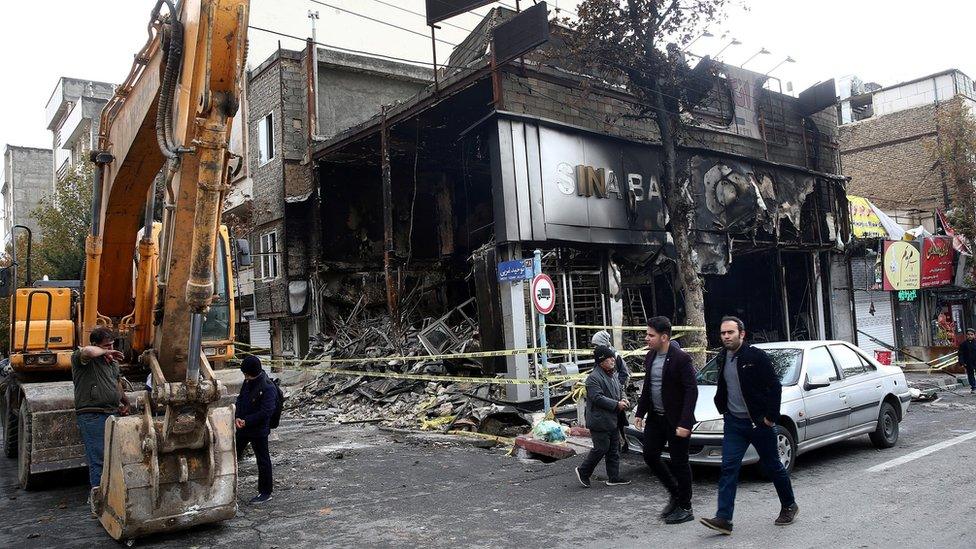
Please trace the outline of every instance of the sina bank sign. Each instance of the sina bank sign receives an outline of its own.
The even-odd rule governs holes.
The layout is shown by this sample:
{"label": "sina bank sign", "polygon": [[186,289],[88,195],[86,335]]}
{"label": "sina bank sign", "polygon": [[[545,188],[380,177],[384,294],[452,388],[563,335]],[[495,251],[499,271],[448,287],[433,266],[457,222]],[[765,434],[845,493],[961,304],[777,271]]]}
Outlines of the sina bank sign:
{"label": "sina bank sign", "polygon": [[565,162],[560,162],[556,168],[556,186],[561,193],[571,196],[590,197],[601,199],[623,199],[631,197],[633,202],[639,202],[655,197],[660,198],[660,188],[655,177],[646,177],[639,173],[627,173],[619,175],[611,168],[580,164],[574,166]]}

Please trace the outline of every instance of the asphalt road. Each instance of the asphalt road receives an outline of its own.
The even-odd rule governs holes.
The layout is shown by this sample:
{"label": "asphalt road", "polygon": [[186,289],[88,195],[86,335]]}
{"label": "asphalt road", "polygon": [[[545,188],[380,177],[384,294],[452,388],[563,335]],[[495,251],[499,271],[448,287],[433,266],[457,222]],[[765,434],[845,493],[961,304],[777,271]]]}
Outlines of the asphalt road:
{"label": "asphalt road", "polygon": [[[148,547],[412,547],[633,547],[666,544],[671,547],[941,547],[976,547],[974,465],[976,461],[976,432],[976,397],[965,393],[947,394],[931,404],[913,404],[902,425],[899,445],[889,450],[875,450],[866,436],[802,455],[792,478],[801,511],[796,524],[785,528],[772,525],[779,506],[772,486],[754,470],[746,469],[738,493],[733,537],[716,536],[696,522],[668,527],[656,518],[667,497],[663,489],[651,478],[638,455],[625,456],[622,471],[636,481],[629,486],[611,488],[596,482],[590,490],[579,487],[572,472],[580,457],[549,464],[507,457],[502,449],[486,449],[382,432],[374,427],[344,427],[287,421],[276,432],[278,439],[272,443],[276,488],[273,501],[258,508],[244,503],[255,493],[256,469],[253,458],[241,464],[239,516],[225,523],[176,534],[138,540],[137,545]],[[87,512],[84,472],[54,476],[38,491],[24,492],[17,488],[15,462],[0,457],[0,547],[118,547]],[[695,468],[695,515],[713,515],[715,508],[717,470]],[[926,449],[931,453],[910,460]]]}

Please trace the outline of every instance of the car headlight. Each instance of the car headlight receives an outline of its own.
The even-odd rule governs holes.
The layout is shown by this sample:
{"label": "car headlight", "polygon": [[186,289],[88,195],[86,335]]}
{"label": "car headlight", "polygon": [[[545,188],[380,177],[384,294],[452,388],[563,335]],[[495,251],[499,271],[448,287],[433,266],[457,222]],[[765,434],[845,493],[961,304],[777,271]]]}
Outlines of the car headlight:
{"label": "car headlight", "polygon": [[724,419],[718,419],[700,422],[694,426],[693,431],[696,433],[724,433]]}

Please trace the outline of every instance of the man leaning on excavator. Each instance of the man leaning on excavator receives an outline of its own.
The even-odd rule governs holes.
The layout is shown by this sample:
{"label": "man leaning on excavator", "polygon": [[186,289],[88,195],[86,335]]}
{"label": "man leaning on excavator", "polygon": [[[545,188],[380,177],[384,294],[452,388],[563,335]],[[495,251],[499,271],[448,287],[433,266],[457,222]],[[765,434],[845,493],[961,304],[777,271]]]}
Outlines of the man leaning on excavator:
{"label": "man leaning on excavator", "polygon": [[114,349],[114,335],[109,329],[102,327],[92,331],[89,338],[91,344],[80,348],[74,352],[71,359],[75,409],[80,433],[85,447],[86,457],[89,468],[89,477],[92,495],[100,484],[103,463],[105,422],[112,415],[128,415],[130,406],[122,384],[119,363],[124,357],[120,351]]}

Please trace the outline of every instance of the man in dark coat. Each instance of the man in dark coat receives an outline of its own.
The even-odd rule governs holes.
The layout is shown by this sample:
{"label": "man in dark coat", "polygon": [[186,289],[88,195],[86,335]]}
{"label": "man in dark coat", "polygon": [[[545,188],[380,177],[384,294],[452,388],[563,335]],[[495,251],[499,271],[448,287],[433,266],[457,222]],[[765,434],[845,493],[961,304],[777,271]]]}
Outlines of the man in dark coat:
{"label": "man in dark coat", "polygon": [[618,413],[630,408],[630,403],[624,398],[620,384],[615,372],[615,353],[610,347],[600,345],[595,348],[594,355],[595,366],[586,381],[586,406],[585,415],[586,427],[590,430],[593,446],[581,465],[575,468],[576,477],[584,487],[590,487],[590,478],[599,462],[605,458],[608,478],[606,485],[611,486],[630,484],[629,480],[622,479],[619,474],[620,448],[620,436],[618,428]]}
{"label": "man in dark coat", "polygon": [[277,403],[277,388],[262,368],[260,359],[252,354],[243,359],[241,369],[245,379],[236,401],[235,419],[237,451],[238,459],[242,457],[247,445],[251,445],[257,461],[259,494],[248,502],[256,505],[272,499],[273,482],[268,439],[270,432],[270,421]]}
{"label": "man in dark coat", "polygon": [[971,394],[976,394],[976,330],[969,328],[966,332],[966,340],[959,346],[958,353],[958,362],[965,368],[971,389]]}
{"label": "man in dark coat", "polygon": [[779,458],[776,429],[780,416],[782,386],[769,355],[762,350],[744,343],[745,331],[743,320],[729,316],[722,318],[720,332],[723,348],[717,358],[719,367],[717,390],[714,400],[717,410],[723,414],[724,429],[721,473],[718,485],[718,509],[715,518],[701,518],[700,523],[725,535],[731,535],[734,503],[742,459],[750,444],[756,449],[762,466],[772,479],[781,504],[781,511],[774,524],[784,526],[793,523],[798,512],[790,477]]}
{"label": "man in dark coat", "polygon": [[[696,374],[690,355],[670,343],[672,325],[667,318],[659,316],[649,319],[645,341],[649,349],[645,359],[645,378],[634,416],[635,427],[644,430],[643,459],[671,495],[669,502],[660,515],[667,524],[677,524],[693,520],[692,504],[692,476],[689,461],[689,447],[691,430],[695,422],[694,412],[698,395]],[[663,463],[661,455],[666,443],[670,459],[670,468]]]}

